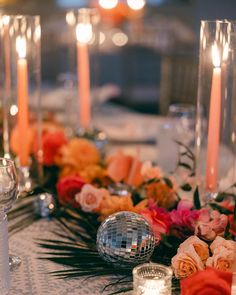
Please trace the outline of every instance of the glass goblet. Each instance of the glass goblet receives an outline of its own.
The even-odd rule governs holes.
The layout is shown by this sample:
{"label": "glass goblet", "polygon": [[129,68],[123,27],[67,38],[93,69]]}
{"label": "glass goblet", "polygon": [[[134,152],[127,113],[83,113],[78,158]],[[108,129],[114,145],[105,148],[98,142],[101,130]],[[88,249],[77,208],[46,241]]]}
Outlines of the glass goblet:
{"label": "glass goblet", "polygon": [[[19,189],[18,188],[18,178],[15,166],[13,161],[5,158],[0,158],[0,212],[4,216],[11,208],[14,202],[16,201]],[[9,259],[9,265],[11,270],[18,266],[21,262],[20,258],[17,256],[11,255]]]}

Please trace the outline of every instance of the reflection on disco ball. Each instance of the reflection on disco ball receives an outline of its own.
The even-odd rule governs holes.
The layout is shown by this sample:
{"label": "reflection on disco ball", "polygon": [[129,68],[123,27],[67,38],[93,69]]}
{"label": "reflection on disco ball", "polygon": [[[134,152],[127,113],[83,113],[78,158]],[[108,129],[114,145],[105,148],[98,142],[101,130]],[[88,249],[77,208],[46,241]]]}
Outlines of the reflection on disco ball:
{"label": "reflection on disco ball", "polygon": [[125,267],[131,268],[134,266],[148,261],[153,253],[155,245],[155,238],[149,224],[144,217],[136,213],[123,211],[114,214],[108,217],[99,227],[97,235],[97,250],[101,257],[107,262],[112,264],[116,267]]}

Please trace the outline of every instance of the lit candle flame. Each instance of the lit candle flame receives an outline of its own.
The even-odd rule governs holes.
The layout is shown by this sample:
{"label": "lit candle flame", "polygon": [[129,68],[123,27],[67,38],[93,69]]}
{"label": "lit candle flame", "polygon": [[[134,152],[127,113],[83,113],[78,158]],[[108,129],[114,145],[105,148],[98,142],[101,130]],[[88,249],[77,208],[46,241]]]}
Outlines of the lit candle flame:
{"label": "lit candle flame", "polygon": [[26,39],[23,37],[18,36],[16,39],[16,50],[18,54],[19,58],[25,58],[26,56]]}
{"label": "lit candle flame", "polygon": [[218,48],[216,44],[215,43],[212,47],[212,60],[214,67],[220,67],[221,62],[220,58],[220,54]]}
{"label": "lit candle flame", "polygon": [[91,41],[93,36],[92,25],[89,23],[81,23],[76,26],[76,33],[77,41],[82,44],[86,44],[90,42]]}

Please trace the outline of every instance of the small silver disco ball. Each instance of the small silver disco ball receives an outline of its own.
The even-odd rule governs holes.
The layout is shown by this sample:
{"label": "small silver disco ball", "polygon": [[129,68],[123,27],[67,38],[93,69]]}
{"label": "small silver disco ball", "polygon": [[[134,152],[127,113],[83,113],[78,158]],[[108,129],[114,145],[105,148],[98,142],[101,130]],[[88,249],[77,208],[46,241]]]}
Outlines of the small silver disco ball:
{"label": "small silver disco ball", "polygon": [[100,226],[97,233],[97,249],[100,256],[107,262],[113,264],[114,267],[124,268],[132,268],[137,265],[149,261],[155,247],[155,240],[153,232],[149,224],[143,216],[132,212],[122,211],[109,216]]}

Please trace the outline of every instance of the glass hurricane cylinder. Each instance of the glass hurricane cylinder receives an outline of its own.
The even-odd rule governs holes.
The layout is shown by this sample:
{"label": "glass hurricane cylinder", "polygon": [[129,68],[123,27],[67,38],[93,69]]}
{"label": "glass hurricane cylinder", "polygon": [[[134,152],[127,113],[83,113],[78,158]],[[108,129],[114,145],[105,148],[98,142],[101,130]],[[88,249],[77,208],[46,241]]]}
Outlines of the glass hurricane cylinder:
{"label": "glass hurricane cylinder", "polygon": [[39,16],[32,16],[18,15],[14,16],[2,15],[1,35],[2,39],[3,65],[2,71],[4,75],[3,111],[4,115],[3,125],[4,133],[3,131],[4,151],[5,157],[14,157],[22,174],[23,186],[30,188],[31,182],[29,175],[29,168],[32,164],[32,160],[37,159],[38,163],[42,161],[41,138],[41,106],[40,95],[41,73],[40,47],[41,33],[40,20]]}
{"label": "glass hurricane cylinder", "polygon": [[171,295],[172,277],[172,272],[171,268],[165,266],[160,264],[150,263],[139,265],[133,269],[133,295]]}
{"label": "glass hurricane cylinder", "polygon": [[197,174],[200,180],[202,189],[204,194],[208,200],[214,198],[219,191],[224,191],[230,189],[230,186],[236,181],[235,177],[236,133],[236,58],[235,27],[233,22],[216,20],[218,21],[202,21],[200,33],[200,51],[199,72],[196,129],[196,146]]}
{"label": "glass hurricane cylinder", "polygon": [[[68,11],[66,15],[66,21],[68,25],[68,60],[69,72],[73,74],[68,76],[71,81],[74,75],[77,86],[77,91],[76,100],[73,104],[74,108],[72,107],[68,110],[69,114],[69,117],[77,117],[76,122],[70,122],[69,124],[76,125],[76,128],[81,127],[85,129],[91,128],[92,101],[94,98],[98,84],[97,78],[98,58],[99,34],[99,25],[100,17],[96,9],[82,8],[81,9]],[[66,83],[66,85],[74,86],[73,80],[72,83]],[[75,110],[79,110],[76,113]]]}

